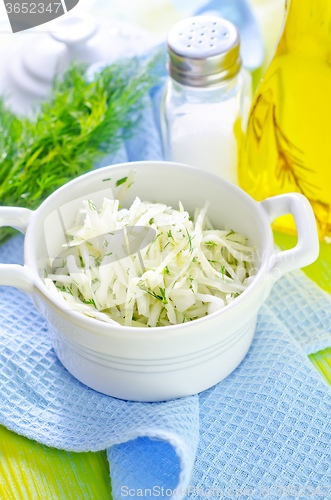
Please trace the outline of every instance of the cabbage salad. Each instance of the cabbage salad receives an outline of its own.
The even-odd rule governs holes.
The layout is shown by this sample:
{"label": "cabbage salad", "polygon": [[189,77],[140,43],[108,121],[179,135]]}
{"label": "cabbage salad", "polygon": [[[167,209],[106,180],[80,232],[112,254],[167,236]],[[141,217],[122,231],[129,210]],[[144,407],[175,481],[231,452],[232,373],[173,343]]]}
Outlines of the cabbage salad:
{"label": "cabbage salad", "polygon": [[[84,201],[84,208],[76,217],[82,221],[67,231],[63,254],[52,262],[49,272],[45,271],[45,285],[73,309],[93,318],[126,326],[145,327],[166,326],[189,322],[220,310],[235,299],[247,288],[254,275],[254,248],[246,246],[246,237],[231,230],[214,229],[207,215],[208,204],[195,210],[193,221],[180,202],[178,211],[162,203],[143,202],[137,197],[129,208],[120,208],[118,200],[104,199],[100,211],[91,200]],[[143,226],[153,228],[155,236],[151,242],[132,255],[128,252],[118,260],[111,261],[113,247],[112,238],[130,226]]]}

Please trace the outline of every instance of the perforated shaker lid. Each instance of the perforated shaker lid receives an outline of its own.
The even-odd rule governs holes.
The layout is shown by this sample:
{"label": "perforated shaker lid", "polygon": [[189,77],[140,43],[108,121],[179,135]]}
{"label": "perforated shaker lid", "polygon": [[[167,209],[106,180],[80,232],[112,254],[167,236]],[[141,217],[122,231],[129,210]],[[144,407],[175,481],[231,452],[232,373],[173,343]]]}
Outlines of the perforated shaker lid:
{"label": "perforated shaker lid", "polygon": [[167,69],[171,77],[178,82],[189,86],[200,87],[215,85],[230,78],[239,72],[241,67],[240,48],[240,37],[238,29],[230,22],[220,17],[207,15],[192,17],[184,20],[175,25],[169,32],[167,41],[168,53]]}

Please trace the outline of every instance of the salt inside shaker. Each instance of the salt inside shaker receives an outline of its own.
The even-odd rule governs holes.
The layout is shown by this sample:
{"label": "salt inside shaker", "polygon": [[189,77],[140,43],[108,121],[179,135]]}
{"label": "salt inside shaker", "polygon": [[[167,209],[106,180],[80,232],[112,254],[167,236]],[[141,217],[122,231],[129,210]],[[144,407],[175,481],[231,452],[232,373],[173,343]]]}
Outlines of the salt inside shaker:
{"label": "salt inside shaker", "polygon": [[165,88],[161,110],[161,122],[165,157],[169,160],[195,166],[218,175],[238,185],[237,165],[238,161],[238,147],[242,133],[245,129],[252,97],[251,75],[242,68],[240,54],[240,38],[238,30],[231,22],[216,16],[198,16],[183,20],[172,28],[167,38],[168,58],[167,68],[169,76]]}

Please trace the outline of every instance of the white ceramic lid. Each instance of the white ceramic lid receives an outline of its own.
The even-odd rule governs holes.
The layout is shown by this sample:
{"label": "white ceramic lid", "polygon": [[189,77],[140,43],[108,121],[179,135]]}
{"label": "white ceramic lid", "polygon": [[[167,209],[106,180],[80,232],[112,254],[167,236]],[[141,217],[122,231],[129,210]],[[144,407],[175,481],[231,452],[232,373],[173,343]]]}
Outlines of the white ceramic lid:
{"label": "white ceramic lid", "polygon": [[217,84],[235,75],[241,69],[240,46],[240,39],[239,32],[234,24],[218,16],[196,16],[184,20],[175,25],[170,31],[167,38],[168,56],[168,72],[175,80],[182,84],[197,87],[205,87]]}

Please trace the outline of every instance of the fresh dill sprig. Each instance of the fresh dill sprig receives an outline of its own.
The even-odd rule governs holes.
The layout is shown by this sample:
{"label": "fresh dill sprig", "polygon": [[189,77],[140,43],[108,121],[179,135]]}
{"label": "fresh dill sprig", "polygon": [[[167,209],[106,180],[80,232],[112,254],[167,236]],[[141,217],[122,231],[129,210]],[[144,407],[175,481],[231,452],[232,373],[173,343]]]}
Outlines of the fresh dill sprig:
{"label": "fresh dill sprig", "polygon": [[163,274],[171,275],[170,274],[170,270],[169,272],[168,266],[165,266],[164,270],[163,268]]}
{"label": "fresh dill sprig", "polygon": [[194,239],[195,235],[192,237],[190,237],[189,233],[187,229],[188,228],[185,228],[186,230],[187,235],[189,240],[189,244],[190,252],[191,253],[193,252],[192,241]]}
{"label": "fresh dill sprig", "polygon": [[127,181],[128,177],[123,177],[125,178],[119,179],[116,183],[117,188],[119,186]]}
{"label": "fresh dill sprig", "polygon": [[[93,169],[95,163],[105,155],[114,152],[120,145],[122,139],[130,135],[133,127],[139,119],[144,103],[143,97],[159,80],[156,69],[160,58],[158,54],[143,62],[137,58],[105,67],[91,82],[86,79],[86,66],[79,64],[72,65],[60,79],[55,79],[49,100],[41,105],[39,110],[33,118],[17,116],[6,108],[4,101],[0,99],[0,206],[20,206],[35,210],[45,198],[62,185],[74,178]],[[15,232],[10,228],[0,228],[0,245]]]}
{"label": "fresh dill sprig", "polygon": [[96,210],[96,206],[92,201],[88,199],[87,201],[88,201],[89,208],[92,210]]}

